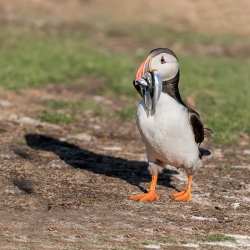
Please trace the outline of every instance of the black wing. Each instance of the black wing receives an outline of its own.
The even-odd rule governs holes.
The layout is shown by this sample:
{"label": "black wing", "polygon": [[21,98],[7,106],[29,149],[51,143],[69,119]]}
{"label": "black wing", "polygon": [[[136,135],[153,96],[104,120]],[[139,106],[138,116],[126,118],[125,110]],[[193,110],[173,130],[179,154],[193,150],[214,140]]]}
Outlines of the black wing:
{"label": "black wing", "polygon": [[188,111],[189,117],[189,121],[193,131],[196,143],[200,144],[204,139],[204,129],[203,124],[198,113],[193,110],[189,108]]}

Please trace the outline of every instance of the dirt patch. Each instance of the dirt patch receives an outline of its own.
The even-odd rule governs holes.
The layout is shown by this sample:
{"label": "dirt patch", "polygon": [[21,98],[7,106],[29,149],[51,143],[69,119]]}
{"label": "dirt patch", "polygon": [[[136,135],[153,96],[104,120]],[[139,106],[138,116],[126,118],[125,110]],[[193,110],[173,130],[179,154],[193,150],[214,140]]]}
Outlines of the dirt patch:
{"label": "dirt patch", "polygon": [[152,249],[182,249],[195,247],[209,249],[208,243],[194,243],[189,239],[197,239],[201,236],[217,233],[234,235],[238,243],[226,243],[216,246],[217,249],[225,249],[230,244],[236,248],[249,248],[249,238],[241,242],[240,237],[249,237],[250,182],[249,149],[244,138],[242,146],[227,148],[216,148],[206,142],[208,148],[213,152],[213,156],[204,160],[206,166],[196,171],[193,187],[193,197],[190,203],[173,202],[168,196],[185,187],[187,179],[184,173],[178,172],[173,168],[167,168],[159,178],[157,189],[160,200],[152,203],[141,203],[128,200],[129,196],[141,192],[149,187],[150,177],[148,173],[144,147],[134,123],[95,117],[90,114],[82,113],[77,123],[54,125],[37,121],[37,110],[45,109],[46,100],[53,99],[69,100],[73,98],[78,99],[90,99],[98,101],[102,105],[108,105],[110,112],[116,112],[116,106],[123,105],[112,100],[113,105],[103,99],[94,98],[82,90],[64,85],[58,86],[49,85],[43,89],[24,90],[13,92],[2,90],[0,98],[2,105],[0,126],[1,130],[1,152],[0,156],[1,166],[0,179],[1,249],[15,249],[23,247],[27,249]]}

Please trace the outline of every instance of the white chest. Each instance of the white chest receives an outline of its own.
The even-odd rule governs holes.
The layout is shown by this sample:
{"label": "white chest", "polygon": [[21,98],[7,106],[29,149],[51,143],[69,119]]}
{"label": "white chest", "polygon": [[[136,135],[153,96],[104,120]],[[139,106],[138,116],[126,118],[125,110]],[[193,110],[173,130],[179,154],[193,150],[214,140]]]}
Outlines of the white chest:
{"label": "white chest", "polygon": [[158,102],[155,115],[147,117],[145,110],[145,106],[143,101],[140,102],[137,109],[136,117],[137,125],[145,143],[149,160],[160,160],[168,164],[178,167],[191,167],[196,164],[199,160],[198,147],[195,141],[191,126],[190,127],[187,110],[181,105],[167,94],[162,93]]}

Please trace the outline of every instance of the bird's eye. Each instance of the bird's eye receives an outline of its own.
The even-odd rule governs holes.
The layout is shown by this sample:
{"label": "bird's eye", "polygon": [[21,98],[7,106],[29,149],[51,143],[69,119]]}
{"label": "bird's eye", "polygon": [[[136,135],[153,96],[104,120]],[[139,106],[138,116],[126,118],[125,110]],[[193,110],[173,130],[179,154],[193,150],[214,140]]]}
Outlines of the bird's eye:
{"label": "bird's eye", "polygon": [[163,55],[161,58],[161,64],[167,63],[166,62],[166,61]]}

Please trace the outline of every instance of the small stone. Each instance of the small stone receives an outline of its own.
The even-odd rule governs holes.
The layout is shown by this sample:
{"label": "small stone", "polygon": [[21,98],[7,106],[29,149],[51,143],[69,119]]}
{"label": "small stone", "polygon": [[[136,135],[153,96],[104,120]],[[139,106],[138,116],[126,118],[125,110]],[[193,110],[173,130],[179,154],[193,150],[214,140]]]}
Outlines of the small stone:
{"label": "small stone", "polygon": [[241,204],[239,203],[232,203],[231,205],[230,203],[230,207],[234,209],[238,209],[236,208],[240,207]]}
{"label": "small stone", "polygon": [[20,117],[18,121],[20,122],[18,123],[28,124],[37,126],[38,125],[41,123],[39,120],[36,120],[32,118],[28,117]]}
{"label": "small stone", "polygon": [[244,149],[243,154],[247,154],[250,155],[250,150],[245,150]]}
{"label": "small stone", "polygon": [[61,129],[61,127],[57,125],[46,122],[42,122],[38,120],[28,117],[19,117],[15,114],[10,114],[7,119],[8,121],[18,123],[22,125],[23,124],[27,125],[40,126],[49,127],[55,129]]}
{"label": "small stone", "polygon": [[10,159],[11,157],[11,155],[2,153],[1,155],[0,153],[0,158],[5,159]]}
{"label": "small stone", "polygon": [[101,129],[101,126],[97,125],[93,125],[92,128],[97,130]]}
{"label": "small stone", "polygon": [[18,118],[16,114],[10,114],[7,119],[9,121],[16,121]]}
{"label": "small stone", "polygon": [[109,151],[120,151],[123,149],[119,147],[114,147],[116,146],[112,147],[105,147],[102,149]]}
{"label": "small stone", "polygon": [[91,136],[87,134],[82,133],[82,134],[71,135],[67,136],[67,139],[73,139],[81,141],[91,141],[95,139],[95,137],[93,136]]}
{"label": "small stone", "polygon": [[151,244],[152,245],[148,245],[144,246],[144,248],[149,249],[160,249],[160,246],[159,245],[155,245]]}
{"label": "small stone", "polygon": [[239,183],[240,189],[246,189],[246,183],[245,182],[241,182]]}
{"label": "small stone", "polygon": [[59,141],[64,142],[68,140],[65,138],[59,138]]}
{"label": "small stone", "polygon": [[214,208],[218,210],[222,210],[224,208],[220,205],[216,205]]}
{"label": "small stone", "polygon": [[6,100],[0,100],[0,106],[4,107],[8,107],[13,105],[8,101]]}

